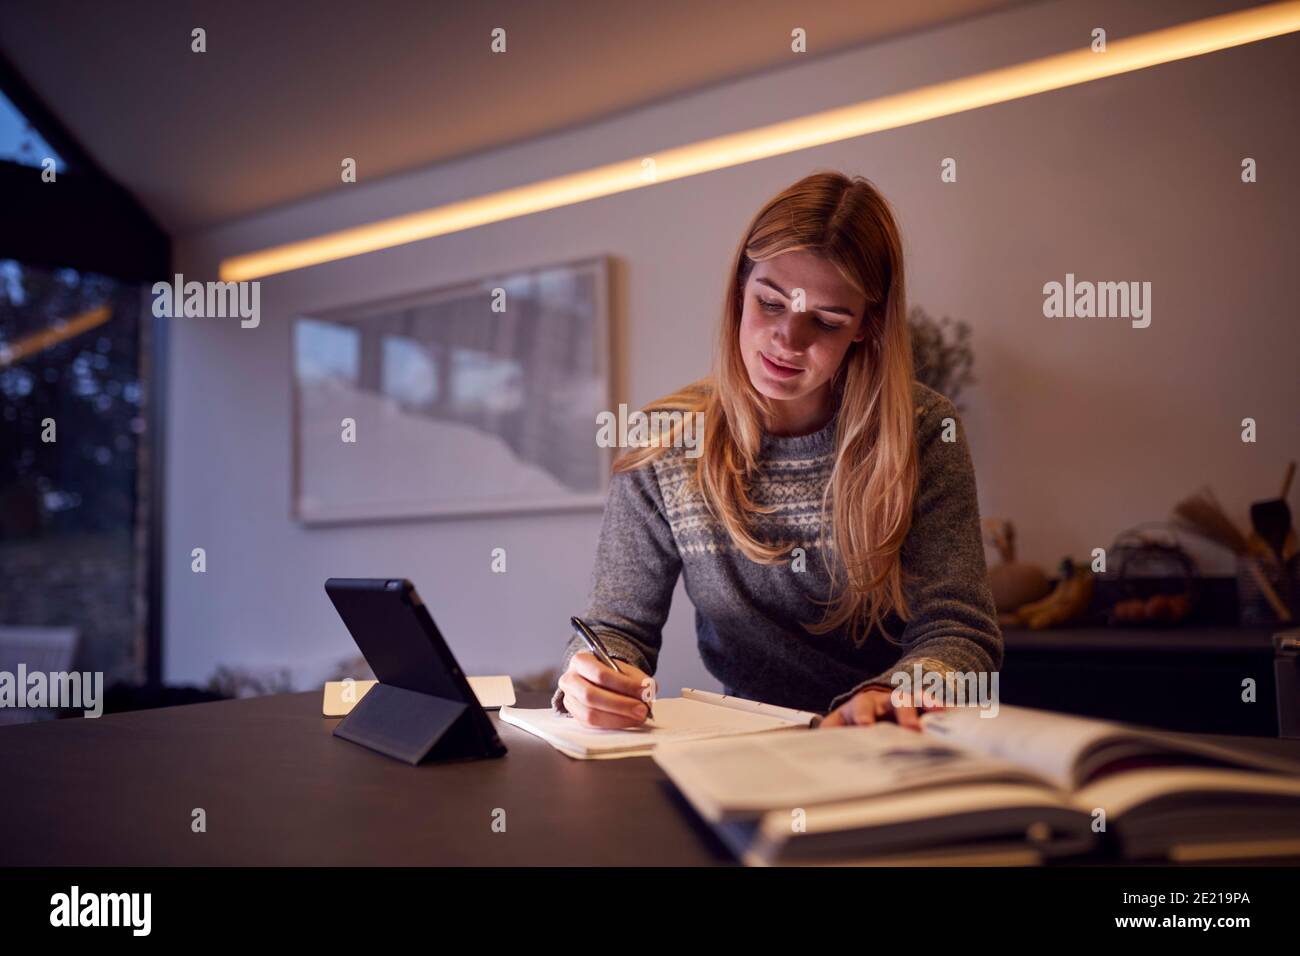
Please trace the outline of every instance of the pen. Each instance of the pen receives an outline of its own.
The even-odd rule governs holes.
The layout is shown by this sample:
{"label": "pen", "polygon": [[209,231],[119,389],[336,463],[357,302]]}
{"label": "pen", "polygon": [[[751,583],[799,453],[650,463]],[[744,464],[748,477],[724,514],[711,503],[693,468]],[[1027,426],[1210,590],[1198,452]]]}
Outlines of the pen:
{"label": "pen", "polygon": [[[581,637],[591,650],[602,663],[619,673],[623,673],[615,661],[609,654],[596,632],[577,616],[571,618],[571,624],[576,633]],[[653,719],[653,710],[649,701],[643,701],[647,709],[647,719]]]}

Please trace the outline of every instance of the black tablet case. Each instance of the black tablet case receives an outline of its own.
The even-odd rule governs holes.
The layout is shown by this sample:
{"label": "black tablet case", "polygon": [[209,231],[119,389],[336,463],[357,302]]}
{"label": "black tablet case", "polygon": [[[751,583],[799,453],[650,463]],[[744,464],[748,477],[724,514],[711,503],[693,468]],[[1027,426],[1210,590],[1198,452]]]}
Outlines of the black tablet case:
{"label": "black tablet case", "polygon": [[331,579],[324,588],[378,681],[334,729],[334,735],[415,766],[427,759],[437,760],[500,756],[507,752],[411,582],[404,579]]}

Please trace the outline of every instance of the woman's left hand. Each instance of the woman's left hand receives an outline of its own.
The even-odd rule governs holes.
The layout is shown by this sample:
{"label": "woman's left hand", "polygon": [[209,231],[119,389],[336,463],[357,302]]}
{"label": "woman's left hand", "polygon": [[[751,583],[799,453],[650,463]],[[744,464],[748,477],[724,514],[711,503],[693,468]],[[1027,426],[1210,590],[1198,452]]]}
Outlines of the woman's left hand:
{"label": "woman's left hand", "polygon": [[819,726],[823,728],[873,724],[879,721],[894,721],[903,727],[920,731],[920,712],[924,710],[938,710],[943,708],[939,705],[927,706],[920,708],[909,706],[895,706],[892,698],[893,690],[882,687],[870,687],[859,692],[825,717]]}

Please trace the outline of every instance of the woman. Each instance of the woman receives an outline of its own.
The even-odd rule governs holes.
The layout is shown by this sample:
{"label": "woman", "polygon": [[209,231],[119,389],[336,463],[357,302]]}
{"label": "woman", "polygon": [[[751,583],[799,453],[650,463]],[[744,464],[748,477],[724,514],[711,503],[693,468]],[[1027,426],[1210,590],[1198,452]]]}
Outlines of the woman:
{"label": "woman", "polygon": [[627,728],[643,723],[672,594],[679,571],[696,610],[697,637],[703,661],[727,694],[830,715],[822,725],[867,724],[885,718],[916,729],[919,708],[891,703],[891,673],[991,672],[1001,664],[1002,643],[987,582],[972,463],[953,403],[913,379],[900,234],[888,204],[868,181],[826,171],[800,180],[766,204],[755,216],[737,253],[729,281],[714,375],[649,406],[652,410],[703,412],[703,451],[678,447],[683,432],[624,453],[616,462],[598,546],[592,596],[586,615],[623,673],[606,667],[574,637],[552,703],[588,727]]}

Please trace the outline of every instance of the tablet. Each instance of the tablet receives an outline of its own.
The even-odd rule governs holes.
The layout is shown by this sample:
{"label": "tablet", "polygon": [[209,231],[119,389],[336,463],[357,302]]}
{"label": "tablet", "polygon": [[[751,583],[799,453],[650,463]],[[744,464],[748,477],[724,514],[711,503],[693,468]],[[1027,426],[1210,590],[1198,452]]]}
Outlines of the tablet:
{"label": "tablet", "polygon": [[464,736],[472,737],[470,749],[477,756],[500,756],[507,751],[413,584],[407,579],[360,579],[330,578],[324,589],[379,683],[466,706],[458,723],[464,721]]}

